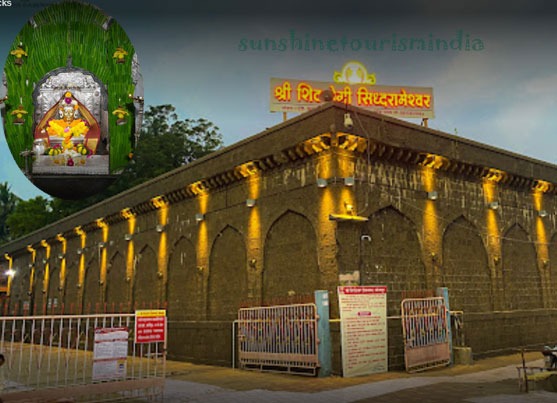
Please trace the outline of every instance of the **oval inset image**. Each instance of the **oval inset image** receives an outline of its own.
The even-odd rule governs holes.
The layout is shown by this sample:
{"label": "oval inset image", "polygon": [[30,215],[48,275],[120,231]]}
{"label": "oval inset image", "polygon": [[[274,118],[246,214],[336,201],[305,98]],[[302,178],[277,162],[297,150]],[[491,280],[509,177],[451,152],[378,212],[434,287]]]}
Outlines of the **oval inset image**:
{"label": "oval inset image", "polygon": [[143,108],[143,84],[136,53],[127,35],[118,23],[95,6],[73,1],[65,1],[47,7],[33,16],[15,38],[5,63],[0,95],[4,102],[0,104],[7,144],[18,166],[35,185],[48,194],[65,199],[80,199],[99,192],[111,184],[127,165],[139,138]]}

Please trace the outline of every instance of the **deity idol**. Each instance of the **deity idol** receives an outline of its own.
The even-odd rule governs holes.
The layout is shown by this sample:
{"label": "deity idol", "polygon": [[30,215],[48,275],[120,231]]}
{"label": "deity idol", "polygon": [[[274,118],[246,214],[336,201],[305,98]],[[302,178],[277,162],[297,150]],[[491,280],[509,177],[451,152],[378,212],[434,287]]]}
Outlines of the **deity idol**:
{"label": "deity idol", "polygon": [[100,136],[100,131],[97,122],[87,109],[68,91],[64,95],[59,102],[50,109],[41,120],[35,132],[35,139],[44,139],[47,145],[51,147],[60,144],[62,150],[67,151],[74,149],[79,144],[83,144],[94,153]]}

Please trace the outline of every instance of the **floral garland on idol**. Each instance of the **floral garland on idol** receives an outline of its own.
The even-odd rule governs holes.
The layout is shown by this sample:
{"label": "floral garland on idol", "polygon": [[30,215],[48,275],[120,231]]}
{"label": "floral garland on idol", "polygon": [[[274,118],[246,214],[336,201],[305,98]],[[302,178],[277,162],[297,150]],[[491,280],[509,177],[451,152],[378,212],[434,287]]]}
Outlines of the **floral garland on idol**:
{"label": "floral garland on idol", "polygon": [[[54,164],[71,166],[78,165],[85,165],[86,161],[85,157],[89,158],[94,153],[82,143],[73,144],[72,138],[84,138],[88,132],[89,128],[84,121],[76,117],[70,123],[63,119],[55,119],[50,121],[46,130],[49,136],[55,136],[63,138],[62,143],[45,149],[44,155],[52,156]],[[67,92],[64,99],[61,103],[60,109],[73,109],[76,113],[79,107],[77,101],[73,99],[71,93]]]}

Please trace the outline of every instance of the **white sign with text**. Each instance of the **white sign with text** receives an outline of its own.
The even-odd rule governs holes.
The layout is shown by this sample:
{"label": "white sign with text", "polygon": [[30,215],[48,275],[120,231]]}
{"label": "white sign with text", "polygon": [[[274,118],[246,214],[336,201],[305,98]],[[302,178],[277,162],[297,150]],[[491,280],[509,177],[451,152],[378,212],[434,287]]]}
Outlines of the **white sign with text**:
{"label": "white sign with text", "polygon": [[350,377],[384,372],[388,370],[387,306],[387,286],[339,286],[338,291],[341,325],[341,337],[342,355],[343,377]]}

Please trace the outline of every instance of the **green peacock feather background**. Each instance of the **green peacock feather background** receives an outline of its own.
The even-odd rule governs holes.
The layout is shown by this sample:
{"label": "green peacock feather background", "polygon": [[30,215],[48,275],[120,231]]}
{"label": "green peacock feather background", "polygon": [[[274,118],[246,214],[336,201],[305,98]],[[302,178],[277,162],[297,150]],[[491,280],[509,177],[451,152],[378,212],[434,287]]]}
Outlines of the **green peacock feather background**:
{"label": "green peacock feather background", "polygon": [[[48,7],[34,15],[35,28],[29,23],[19,32],[12,45],[10,51],[17,49],[20,42],[28,55],[21,66],[15,65],[15,56],[9,54],[5,64],[5,69],[8,91],[4,124],[7,141],[13,156],[20,168],[24,169],[25,163],[24,158],[19,155],[21,151],[33,149],[33,85],[41,80],[48,72],[67,65],[68,56],[72,56],[72,65],[89,71],[102,81],[108,92],[109,135],[110,149],[110,172],[114,173],[124,168],[128,162],[128,156],[133,147],[134,117],[133,103],[127,96],[134,93],[131,67],[134,49],[128,37],[120,25],[113,20],[106,30],[102,27],[110,18],[96,7],[76,1],[64,1]],[[111,114],[120,104],[126,106],[129,113],[126,125],[116,125],[117,117]],[[28,113],[22,125],[13,125],[14,116],[9,114],[21,104]],[[113,56],[118,47],[122,47],[128,54],[125,58],[125,63],[117,63]]]}

